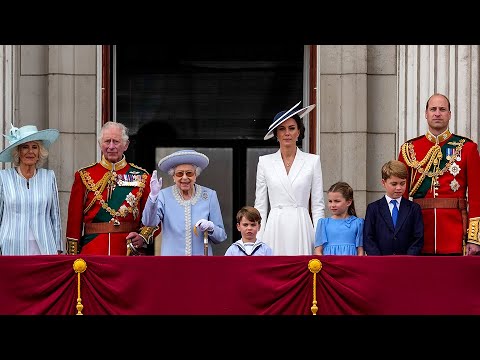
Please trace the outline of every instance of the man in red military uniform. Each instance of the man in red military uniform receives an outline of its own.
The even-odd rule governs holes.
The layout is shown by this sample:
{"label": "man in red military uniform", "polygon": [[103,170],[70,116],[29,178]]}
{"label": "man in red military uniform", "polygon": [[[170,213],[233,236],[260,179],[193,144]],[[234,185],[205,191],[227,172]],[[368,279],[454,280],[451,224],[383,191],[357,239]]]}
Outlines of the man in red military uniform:
{"label": "man in red military uniform", "polygon": [[68,216],[66,233],[67,241],[67,253],[72,254],[87,254],[110,255],[135,255],[140,254],[147,244],[152,243],[157,227],[150,227],[142,226],[141,221],[142,213],[148,196],[150,192],[150,174],[145,170],[133,164],[127,163],[124,154],[129,144],[127,128],[122,123],[108,122],[102,126],[99,142],[102,154],[101,161],[81,169],[75,173],[74,182],[72,186],[68,208]]}
{"label": "man in red military uniform", "polygon": [[405,197],[409,197],[421,205],[424,222],[424,241],[423,254],[454,255],[476,255],[480,250],[479,228],[480,214],[480,159],[477,144],[469,139],[449,132],[449,123],[451,116],[450,103],[447,97],[441,94],[433,94],[427,102],[425,114],[428,125],[427,134],[408,141],[401,146],[399,160],[405,163],[409,172]]}

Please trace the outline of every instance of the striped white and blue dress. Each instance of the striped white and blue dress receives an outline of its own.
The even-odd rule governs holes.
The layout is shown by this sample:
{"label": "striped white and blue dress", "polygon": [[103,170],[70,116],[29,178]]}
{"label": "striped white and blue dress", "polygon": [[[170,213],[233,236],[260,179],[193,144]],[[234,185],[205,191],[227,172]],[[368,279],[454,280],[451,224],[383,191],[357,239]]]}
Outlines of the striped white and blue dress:
{"label": "striped white and blue dress", "polygon": [[[61,236],[61,220],[57,184],[54,170],[38,169],[35,175],[28,181],[17,172],[15,168],[4,169],[0,171],[0,250],[2,255],[27,255],[40,254],[44,255],[57,254],[59,250],[65,252],[65,246]],[[36,251],[32,249],[31,243],[36,241]]]}

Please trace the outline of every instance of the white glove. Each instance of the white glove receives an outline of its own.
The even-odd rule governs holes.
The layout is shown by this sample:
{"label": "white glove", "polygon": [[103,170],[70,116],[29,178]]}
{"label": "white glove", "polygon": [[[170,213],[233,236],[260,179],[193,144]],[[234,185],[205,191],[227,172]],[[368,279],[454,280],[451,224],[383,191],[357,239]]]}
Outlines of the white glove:
{"label": "white glove", "polygon": [[203,232],[206,231],[212,232],[214,230],[214,226],[213,222],[205,219],[202,219],[198,221],[197,222],[195,225],[199,230]]}
{"label": "white glove", "polygon": [[163,181],[161,177],[157,179],[157,172],[158,171],[154,170],[151,177],[150,184],[150,192],[149,196],[153,202],[155,202],[162,187],[162,185]]}

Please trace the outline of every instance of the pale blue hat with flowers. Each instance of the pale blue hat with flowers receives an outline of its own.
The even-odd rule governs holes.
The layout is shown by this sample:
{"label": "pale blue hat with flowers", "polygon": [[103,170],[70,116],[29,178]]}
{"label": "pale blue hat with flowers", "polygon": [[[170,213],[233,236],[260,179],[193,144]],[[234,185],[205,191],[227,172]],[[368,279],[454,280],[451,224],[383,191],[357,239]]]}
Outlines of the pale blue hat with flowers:
{"label": "pale blue hat with flowers", "polygon": [[0,152],[0,162],[13,162],[12,154],[12,150],[17,146],[27,142],[34,141],[42,141],[44,147],[48,148],[52,143],[56,141],[59,135],[59,131],[55,129],[48,129],[39,131],[35,125],[28,125],[18,128],[11,125],[11,128],[8,134],[3,136],[8,140],[9,144],[5,149]]}
{"label": "pale blue hat with flowers", "polygon": [[182,164],[191,164],[199,167],[203,170],[208,166],[209,162],[209,158],[202,153],[198,152],[194,150],[179,150],[163,158],[159,161],[158,166],[161,171],[166,172],[175,167]]}

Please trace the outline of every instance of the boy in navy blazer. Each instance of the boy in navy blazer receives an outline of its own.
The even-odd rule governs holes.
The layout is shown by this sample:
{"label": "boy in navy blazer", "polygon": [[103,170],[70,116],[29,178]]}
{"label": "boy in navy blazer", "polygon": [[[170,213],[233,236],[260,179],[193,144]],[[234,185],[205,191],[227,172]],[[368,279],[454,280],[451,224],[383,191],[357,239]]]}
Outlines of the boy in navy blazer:
{"label": "boy in navy blazer", "polygon": [[367,205],[364,227],[364,249],[367,255],[420,255],[424,242],[424,227],[422,214],[420,206],[412,201],[402,197],[406,188],[407,170],[406,166],[401,162],[396,160],[392,160],[383,165],[381,172],[382,176],[382,184],[386,190],[385,196]]}

